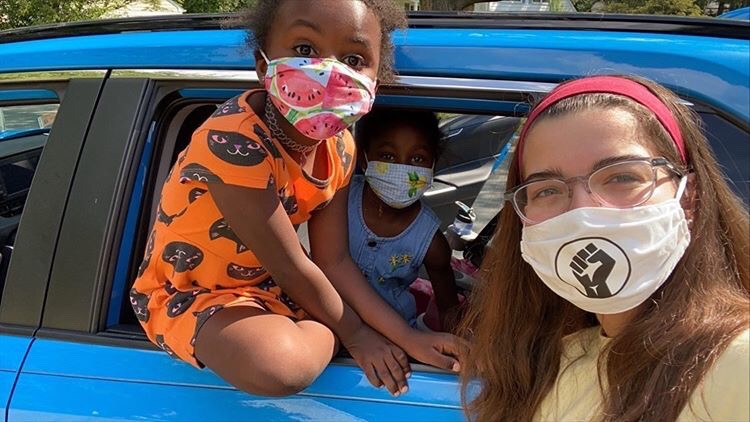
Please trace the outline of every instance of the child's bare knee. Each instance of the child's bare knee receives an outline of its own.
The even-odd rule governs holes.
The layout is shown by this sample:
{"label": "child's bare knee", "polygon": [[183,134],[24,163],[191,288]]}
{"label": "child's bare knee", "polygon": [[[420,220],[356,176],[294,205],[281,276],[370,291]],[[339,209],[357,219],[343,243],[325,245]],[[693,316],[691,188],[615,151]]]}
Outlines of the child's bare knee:
{"label": "child's bare knee", "polygon": [[301,392],[312,384],[317,376],[317,373],[313,373],[313,371],[299,371],[295,372],[291,371],[285,371],[286,373],[279,376],[274,382],[275,395],[283,396],[292,395]]}
{"label": "child's bare knee", "polygon": [[319,370],[313,364],[301,365],[297,363],[287,365],[281,364],[265,370],[259,378],[257,373],[253,378],[247,377],[236,385],[237,388],[251,394],[267,396],[286,396],[295,394],[305,389],[311,385],[319,374]]}

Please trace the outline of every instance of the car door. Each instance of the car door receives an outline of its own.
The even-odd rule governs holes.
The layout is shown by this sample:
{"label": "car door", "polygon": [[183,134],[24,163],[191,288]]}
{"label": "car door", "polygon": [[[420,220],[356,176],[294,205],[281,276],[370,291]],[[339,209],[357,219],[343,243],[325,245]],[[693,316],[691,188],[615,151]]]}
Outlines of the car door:
{"label": "car door", "polygon": [[[360,369],[344,354],[338,355],[314,384],[300,394],[284,398],[262,398],[239,392],[208,370],[199,371],[168,356],[145,339],[126,297],[144,250],[159,191],[158,187],[194,129],[215,110],[217,103],[258,84],[252,73],[211,71],[208,75],[190,71],[114,72],[104,85],[76,169],[55,244],[42,320],[15,386],[8,415],[13,420],[56,420],[70,418],[189,420],[292,419],[315,420],[459,420],[463,418],[457,376],[414,363],[409,393],[398,398],[371,387]],[[443,113],[512,116],[529,95],[540,95],[552,85],[517,81],[463,80],[460,88],[444,78],[413,78],[405,74],[400,81],[410,87],[407,93],[398,86],[385,86],[377,102],[380,107],[401,107],[407,101],[409,106]],[[460,189],[454,186],[427,199],[448,206]]]}
{"label": "car door", "polygon": [[[166,355],[145,339],[126,297],[142,255],[160,184],[178,152],[187,143],[193,130],[216,109],[216,104],[258,83],[251,72],[213,72],[205,78],[198,72],[145,73],[143,77],[132,77],[134,72],[113,73],[104,86],[78,164],[61,225],[41,324],[16,384],[9,413],[10,419],[56,420],[67,417],[193,420],[280,419],[288,418],[346,420],[406,419],[460,420],[462,416],[457,376],[415,363],[408,395],[393,399],[385,390],[372,388],[361,370],[344,353],[334,360],[315,383],[300,394],[286,398],[259,398],[238,391],[208,370],[199,371]],[[40,394],[51,399],[39,401]]]}
{"label": "car door", "polygon": [[9,401],[21,368],[33,341],[33,336],[40,323],[51,261],[62,212],[77,158],[101,83],[104,72],[91,71],[78,74],[87,77],[70,81],[70,75],[64,72],[0,74],[0,410],[5,418],[9,410]]}

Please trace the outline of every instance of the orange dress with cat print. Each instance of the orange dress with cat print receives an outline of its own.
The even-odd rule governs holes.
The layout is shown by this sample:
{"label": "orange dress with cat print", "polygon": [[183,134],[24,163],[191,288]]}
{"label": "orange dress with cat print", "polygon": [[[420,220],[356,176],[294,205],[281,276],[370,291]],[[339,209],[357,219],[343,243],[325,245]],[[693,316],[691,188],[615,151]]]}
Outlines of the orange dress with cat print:
{"label": "orange dress with cat print", "polygon": [[322,142],[316,154],[327,157],[328,177],[323,181],[310,176],[289,156],[248,104],[247,97],[264,91],[249,91],[223,104],[193,135],[190,144],[179,156],[164,185],[153,230],[148,240],[145,256],[130,294],[131,303],[149,339],[169,354],[200,367],[194,355],[194,344],[198,331],[208,318],[224,307],[235,306],[252,306],[295,319],[303,318],[305,314],[274,282],[254,253],[246,247],[227,224],[208,191],[207,183],[222,183],[257,189],[274,189],[294,226],[306,222],[315,211],[326,206],[337,191],[347,185],[351,176],[355,153],[353,140],[348,131]]}

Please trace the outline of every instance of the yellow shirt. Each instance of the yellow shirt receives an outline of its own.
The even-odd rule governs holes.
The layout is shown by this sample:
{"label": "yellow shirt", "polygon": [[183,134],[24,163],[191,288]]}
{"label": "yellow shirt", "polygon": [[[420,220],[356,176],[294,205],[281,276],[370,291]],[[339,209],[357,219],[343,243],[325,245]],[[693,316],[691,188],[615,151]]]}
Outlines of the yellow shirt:
{"label": "yellow shirt", "polygon": [[[597,373],[597,361],[603,348],[610,339],[600,335],[601,328],[597,326],[577,332],[565,338],[564,352],[561,361],[561,373],[552,389],[542,402],[535,419],[541,421],[587,421],[597,418],[600,414],[600,406],[603,400]],[[689,404],[681,413],[678,420],[683,421],[711,420],[716,421],[750,421],[750,330],[746,330],[729,345],[706,375],[701,386],[694,392]]]}

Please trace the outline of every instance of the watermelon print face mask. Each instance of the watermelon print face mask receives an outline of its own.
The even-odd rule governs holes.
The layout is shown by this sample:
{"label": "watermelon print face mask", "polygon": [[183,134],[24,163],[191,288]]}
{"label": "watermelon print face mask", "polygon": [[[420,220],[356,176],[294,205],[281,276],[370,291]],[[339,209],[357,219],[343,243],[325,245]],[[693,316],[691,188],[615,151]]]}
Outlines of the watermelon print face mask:
{"label": "watermelon print face mask", "polygon": [[367,167],[365,171],[365,179],[373,191],[384,203],[393,208],[400,209],[407,207],[420,199],[426,190],[432,185],[433,175],[433,169],[424,167],[375,161],[367,161]]}
{"label": "watermelon print face mask", "polygon": [[272,102],[282,115],[303,135],[311,139],[322,140],[329,138],[341,132],[370,111],[375,97],[376,82],[337,60],[328,58],[286,57],[270,60],[261,52],[268,65],[264,81],[265,88],[270,96]]}

